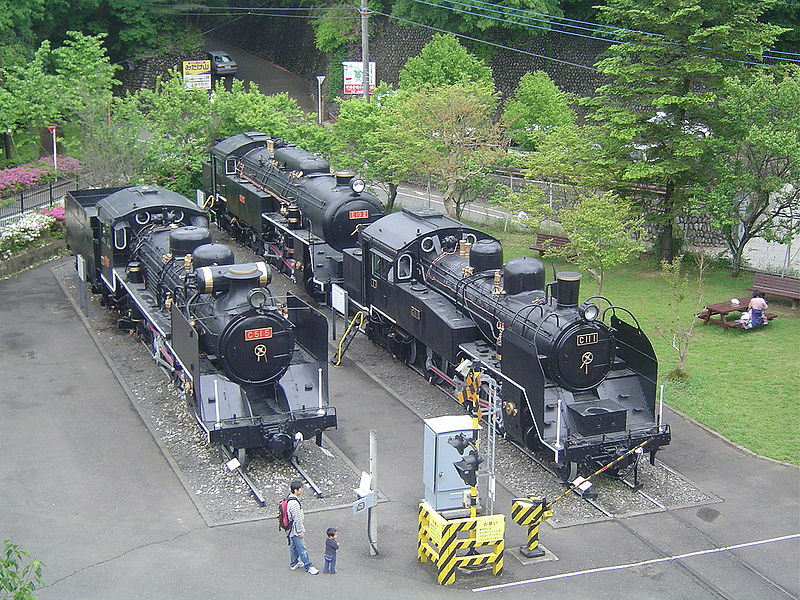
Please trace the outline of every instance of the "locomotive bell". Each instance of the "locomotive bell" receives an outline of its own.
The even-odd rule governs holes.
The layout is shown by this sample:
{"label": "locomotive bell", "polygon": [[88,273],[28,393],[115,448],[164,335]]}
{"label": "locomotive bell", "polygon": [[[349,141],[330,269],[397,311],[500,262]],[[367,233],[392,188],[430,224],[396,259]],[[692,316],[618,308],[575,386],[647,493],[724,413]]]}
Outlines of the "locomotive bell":
{"label": "locomotive bell", "polygon": [[563,271],[556,274],[556,290],[557,306],[561,308],[577,307],[578,302],[581,274],[576,272]]}

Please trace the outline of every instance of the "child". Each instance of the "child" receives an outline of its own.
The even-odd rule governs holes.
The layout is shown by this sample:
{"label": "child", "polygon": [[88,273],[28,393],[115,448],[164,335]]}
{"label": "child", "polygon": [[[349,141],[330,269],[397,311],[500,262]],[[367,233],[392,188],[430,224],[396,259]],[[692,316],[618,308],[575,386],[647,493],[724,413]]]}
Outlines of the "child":
{"label": "child", "polygon": [[324,563],[323,574],[336,574],[336,553],[339,547],[339,544],[336,540],[337,534],[337,529],[333,528],[328,528],[326,532],[327,536],[324,553]]}

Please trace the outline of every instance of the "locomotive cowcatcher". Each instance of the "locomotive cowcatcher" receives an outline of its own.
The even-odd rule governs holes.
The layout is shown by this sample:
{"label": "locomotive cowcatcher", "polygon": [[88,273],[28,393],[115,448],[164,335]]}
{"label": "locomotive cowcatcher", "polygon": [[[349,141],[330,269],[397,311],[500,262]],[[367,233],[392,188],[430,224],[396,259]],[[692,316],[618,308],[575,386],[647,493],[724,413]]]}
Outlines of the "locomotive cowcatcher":
{"label": "locomotive cowcatcher", "polygon": [[67,242],[93,291],[102,295],[102,304],[118,311],[118,327],[134,331],[148,347],[154,361],[168,371],[183,390],[195,418],[210,443],[229,447],[243,464],[248,450],[262,449],[283,458],[292,456],[303,439],[315,437],[320,444],[323,430],[337,426],[335,408],[328,406],[327,320],[306,302],[290,294],[280,303],[269,290],[270,268],[263,262],[236,264],[230,247],[212,242],[205,211],[179,194],[154,186],[131,187],[72,191],[66,195]]}

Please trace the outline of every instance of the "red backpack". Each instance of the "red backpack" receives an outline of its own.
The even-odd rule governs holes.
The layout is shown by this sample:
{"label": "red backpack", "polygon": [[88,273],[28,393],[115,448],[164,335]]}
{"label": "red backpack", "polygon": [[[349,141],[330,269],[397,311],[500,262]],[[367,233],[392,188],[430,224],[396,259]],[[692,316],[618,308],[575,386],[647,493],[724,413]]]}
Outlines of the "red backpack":
{"label": "red backpack", "polygon": [[293,522],[288,513],[288,502],[292,499],[296,500],[300,504],[299,499],[293,496],[287,496],[278,503],[277,518],[278,520],[279,530],[290,531],[292,528]]}

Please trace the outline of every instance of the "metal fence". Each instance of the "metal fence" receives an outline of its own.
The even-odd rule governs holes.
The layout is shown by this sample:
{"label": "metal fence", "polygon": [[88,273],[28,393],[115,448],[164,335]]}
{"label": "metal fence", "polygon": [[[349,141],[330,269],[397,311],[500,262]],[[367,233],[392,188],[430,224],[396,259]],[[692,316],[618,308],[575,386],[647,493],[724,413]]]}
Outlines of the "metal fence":
{"label": "metal fence", "polygon": [[51,207],[60,200],[66,192],[78,189],[78,178],[73,176],[61,178],[43,185],[26,189],[12,194],[0,197],[0,226],[13,224],[25,215],[42,209]]}

